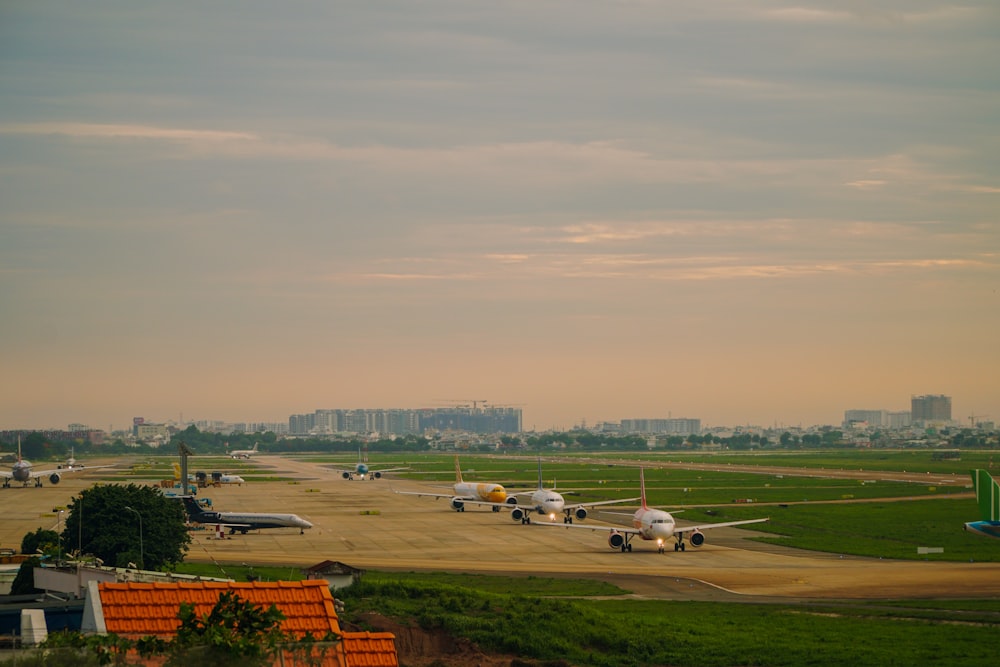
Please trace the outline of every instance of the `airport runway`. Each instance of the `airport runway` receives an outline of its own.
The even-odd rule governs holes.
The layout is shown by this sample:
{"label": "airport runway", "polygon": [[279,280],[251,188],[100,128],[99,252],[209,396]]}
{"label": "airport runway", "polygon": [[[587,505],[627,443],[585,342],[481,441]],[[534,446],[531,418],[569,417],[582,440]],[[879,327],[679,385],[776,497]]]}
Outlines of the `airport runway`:
{"label": "airport runway", "polygon": [[[284,564],[307,567],[329,558],[361,569],[455,571],[547,576],[585,576],[614,582],[644,598],[727,600],[749,597],[790,601],[798,598],[875,599],[934,598],[995,598],[1000,595],[1000,563],[949,563],[918,561],[894,561],[816,553],[752,543],[742,538],[750,532],[726,527],[708,532],[705,547],[658,554],[654,545],[635,539],[633,553],[624,553],[608,548],[604,532],[522,525],[509,519],[508,514],[470,508],[461,514],[451,510],[447,501],[394,494],[392,490],[427,490],[431,484],[405,480],[345,481],[322,465],[282,457],[262,456],[252,459],[254,465],[296,480],[202,489],[220,511],[291,512],[316,524],[300,536],[298,529],[273,529],[217,540],[210,531],[195,531],[187,560],[203,562]],[[17,546],[25,533],[40,527],[55,528],[54,506],[67,504],[71,496],[92,482],[83,474],[67,478],[58,487],[0,489],[0,505],[5,519],[0,523],[0,546]],[[613,522],[627,521],[623,516],[607,517]]]}

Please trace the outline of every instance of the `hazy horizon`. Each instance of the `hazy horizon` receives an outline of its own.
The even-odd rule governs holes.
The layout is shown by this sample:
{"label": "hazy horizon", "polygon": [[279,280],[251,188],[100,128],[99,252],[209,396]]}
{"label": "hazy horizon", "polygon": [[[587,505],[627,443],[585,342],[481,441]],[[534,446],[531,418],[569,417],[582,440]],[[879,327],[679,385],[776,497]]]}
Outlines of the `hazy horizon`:
{"label": "hazy horizon", "polygon": [[10,428],[128,425],[133,417],[273,421],[323,408],[428,407],[475,400],[521,406],[525,430],[634,418],[689,417],[710,425],[838,425],[847,409],[909,410],[910,395],[949,394],[955,421],[1000,417],[1000,145],[1000,4],[978,1],[891,0],[879,3],[749,1],[708,3],[649,0],[354,2],[216,2],[130,3],[5,3],[0,9],[0,339],[3,351],[0,423]]}

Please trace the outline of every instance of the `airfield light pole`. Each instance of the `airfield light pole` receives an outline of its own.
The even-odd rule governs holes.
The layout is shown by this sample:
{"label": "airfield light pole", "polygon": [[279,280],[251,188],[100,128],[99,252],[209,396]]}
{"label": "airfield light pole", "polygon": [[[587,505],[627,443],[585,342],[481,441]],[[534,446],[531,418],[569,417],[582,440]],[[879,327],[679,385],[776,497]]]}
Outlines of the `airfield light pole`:
{"label": "airfield light pole", "polygon": [[139,520],[140,553],[140,561],[139,565],[140,569],[144,569],[144,556],[143,541],[142,518],[140,513],[136,510],[130,506],[125,506],[125,509],[134,512],[138,516]]}

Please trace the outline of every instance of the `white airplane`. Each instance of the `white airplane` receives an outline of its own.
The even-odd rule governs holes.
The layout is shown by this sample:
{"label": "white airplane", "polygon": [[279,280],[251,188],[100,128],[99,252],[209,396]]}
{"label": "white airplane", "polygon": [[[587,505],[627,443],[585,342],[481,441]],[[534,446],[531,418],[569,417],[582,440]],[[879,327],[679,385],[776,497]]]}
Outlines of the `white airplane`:
{"label": "white airplane", "polygon": [[370,470],[367,464],[367,455],[363,458],[360,448],[359,453],[358,462],[352,470],[339,470],[343,479],[350,480],[358,479],[361,480],[367,480],[380,479],[384,473],[410,469],[405,467],[394,468],[379,470]]}
{"label": "white airplane", "polygon": [[[20,482],[24,488],[33,482],[35,487],[43,487],[42,479],[48,475],[48,481],[54,485],[59,483],[63,474],[78,471],[84,466],[64,468],[60,466],[56,469],[35,471],[31,462],[23,459],[21,453],[21,441],[18,437],[18,447],[17,460],[13,465],[10,471],[0,471],[0,476],[3,480],[2,486],[6,488],[10,487],[12,482]],[[104,468],[113,466],[96,466],[93,468]]]}
{"label": "white airplane", "polygon": [[438,498],[450,498],[450,505],[455,511],[463,512],[466,504],[488,505],[492,507],[492,511],[499,512],[502,507],[516,505],[516,498],[508,496],[503,486],[499,484],[486,482],[482,483],[464,482],[462,476],[458,456],[455,456],[455,465],[456,481],[453,487],[453,494],[421,492],[411,492],[393,491],[397,494],[423,496]]}
{"label": "white airplane", "polygon": [[212,481],[217,481],[222,484],[234,484],[241,485],[247,482],[241,476],[237,475],[225,474],[221,474],[218,479]]}
{"label": "white airplane", "polygon": [[234,450],[228,453],[229,456],[234,459],[250,459],[254,455],[258,453],[258,447],[259,443],[255,442],[254,447],[248,450]]}
{"label": "white airplane", "polygon": [[194,523],[220,525],[230,528],[230,535],[238,531],[244,534],[251,530],[285,527],[296,527],[300,529],[300,534],[304,534],[305,529],[312,528],[313,524],[294,514],[268,513],[243,513],[206,511],[199,506],[192,496],[181,496],[190,521]]}
{"label": "white airplane", "polygon": [[65,469],[72,470],[78,468],[84,468],[83,464],[78,464],[75,458],[75,448],[71,446],[71,452],[69,457],[63,465],[59,466],[60,469]]}
{"label": "white airplane", "polygon": [[[640,468],[641,507],[632,515],[632,528],[590,525],[586,526],[565,525],[566,528],[582,528],[592,530],[603,530],[609,532],[608,543],[611,548],[626,552],[632,552],[631,539],[637,535],[643,540],[656,542],[660,553],[664,553],[666,542],[672,538],[676,540],[674,546],[674,551],[685,551],[684,538],[686,534],[692,547],[699,547],[704,543],[705,537],[702,531],[716,528],[766,522],[769,518],[705,524],[696,526],[677,527],[673,516],[667,511],[647,507],[643,469]],[[541,523],[537,525],[559,525]]]}
{"label": "white airplane", "polygon": [[640,498],[634,498],[574,504],[567,505],[562,495],[554,490],[548,490],[543,487],[541,464],[540,456],[538,462],[538,485],[536,490],[531,493],[530,504],[517,504],[512,511],[511,518],[524,524],[531,523],[530,513],[535,512],[548,516],[552,522],[559,513],[564,513],[563,523],[572,525],[574,517],[583,521],[588,515],[588,508],[596,506],[626,503],[636,501]]}

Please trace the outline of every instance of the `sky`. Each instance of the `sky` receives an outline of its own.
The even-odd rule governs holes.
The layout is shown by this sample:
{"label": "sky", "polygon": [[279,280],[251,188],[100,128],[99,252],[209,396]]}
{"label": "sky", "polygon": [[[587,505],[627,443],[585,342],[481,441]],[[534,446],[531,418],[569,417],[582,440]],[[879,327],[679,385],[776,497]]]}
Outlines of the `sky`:
{"label": "sky", "polygon": [[405,0],[93,2],[7,0],[0,13],[0,428],[126,427],[133,420],[278,421],[319,409],[443,407],[475,401],[521,408],[526,431],[641,418],[692,418],[707,426],[840,424],[847,409],[909,410],[911,395],[949,394],[955,419],[1000,418],[1000,8],[996,0],[932,1]]}

